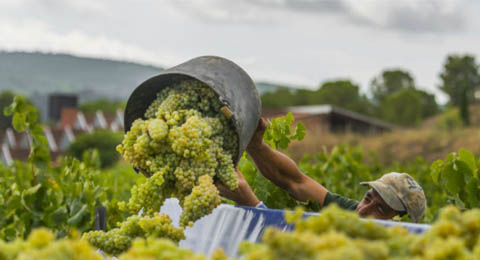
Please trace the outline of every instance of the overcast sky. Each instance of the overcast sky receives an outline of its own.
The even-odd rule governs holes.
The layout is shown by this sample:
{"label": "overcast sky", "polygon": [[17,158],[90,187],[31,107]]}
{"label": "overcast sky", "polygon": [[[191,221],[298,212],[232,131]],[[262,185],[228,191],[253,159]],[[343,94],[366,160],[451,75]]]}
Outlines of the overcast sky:
{"label": "overcast sky", "polygon": [[466,0],[268,0],[110,0],[0,0],[0,50],[14,50],[64,52],[85,56],[102,57],[134,61],[168,67],[201,55],[216,55],[228,58],[240,65],[256,80],[264,80],[317,88],[322,81],[348,78],[360,85],[363,92],[367,92],[371,79],[387,68],[402,68],[411,72],[420,88],[437,94],[437,101],[444,103],[447,98],[438,91],[439,75],[447,54],[474,54],[480,61],[480,3]]}

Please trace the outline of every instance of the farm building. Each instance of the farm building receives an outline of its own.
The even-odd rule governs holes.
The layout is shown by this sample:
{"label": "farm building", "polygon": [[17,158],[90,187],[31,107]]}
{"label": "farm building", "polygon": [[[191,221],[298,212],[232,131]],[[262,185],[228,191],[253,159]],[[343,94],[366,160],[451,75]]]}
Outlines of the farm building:
{"label": "farm building", "polygon": [[307,128],[314,131],[347,132],[351,132],[363,134],[376,133],[380,133],[394,129],[394,125],[351,111],[330,105],[314,105],[310,106],[301,106],[289,107],[278,109],[264,109],[262,112],[262,116],[266,118],[272,118],[284,115],[291,112],[297,121],[304,123]]}

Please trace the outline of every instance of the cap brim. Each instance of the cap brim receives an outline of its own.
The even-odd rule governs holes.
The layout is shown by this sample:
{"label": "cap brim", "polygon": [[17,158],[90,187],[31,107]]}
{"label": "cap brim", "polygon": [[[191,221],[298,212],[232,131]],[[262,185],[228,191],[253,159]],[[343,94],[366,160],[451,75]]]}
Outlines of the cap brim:
{"label": "cap brim", "polygon": [[388,205],[393,209],[397,211],[407,211],[406,207],[405,207],[401,201],[392,189],[387,185],[383,183],[375,181],[370,181],[372,182],[361,182],[360,184],[365,186],[369,186],[375,190],[387,204]]}

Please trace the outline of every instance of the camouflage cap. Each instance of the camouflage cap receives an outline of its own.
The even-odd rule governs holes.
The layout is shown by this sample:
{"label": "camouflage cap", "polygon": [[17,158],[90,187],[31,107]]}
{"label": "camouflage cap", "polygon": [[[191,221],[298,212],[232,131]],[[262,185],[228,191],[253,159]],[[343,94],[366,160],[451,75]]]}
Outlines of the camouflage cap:
{"label": "camouflage cap", "polygon": [[426,199],[422,188],[410,175],[403,173],[391,172],[374,181],[368,182],[361,182],[360,185],[367,185],[375,189],[385,202],[393,209],[397,211],[404,211],[408,213],[411,219],[418,223],[423,217],[426,206]]}

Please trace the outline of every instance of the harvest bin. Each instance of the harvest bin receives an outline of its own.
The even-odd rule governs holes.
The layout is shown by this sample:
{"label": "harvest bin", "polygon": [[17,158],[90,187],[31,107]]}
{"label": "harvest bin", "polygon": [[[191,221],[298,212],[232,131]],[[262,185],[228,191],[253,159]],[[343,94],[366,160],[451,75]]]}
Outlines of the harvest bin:
{"label": "harvest bin", "polygon": [[207,85],[218,94],[221,102],[231,111],[233,115],[231,119],[239,138],[238,150],[234,156],[235,165],[238,163],[256,128],[260,117],[261,105],[258,92],[254,83],[247,73],[241,68],[230,60],[215,56],[202,56],[190,60],[174,67],[170,68],[140,84],[132,93],[129,98],[126,106],[124,118],[125,128],[125,132],[129,131],[132,124],[137,118],[144,118],[144,114],[148,107],[156,98],[158,92],[166,87],[171,86],[185,80],[197,80],[202,82]]}
{"label": "harvest bin", "polygon": [[[229,257],[236,257],[239,244],[243,241],[259,242],[266,227],[273,226],[284,231],[291,231],[294,227],[290,224],[286,223],[284,216],[285,211],[281,210],[271,209],[255,208],[243,206],[235,206],[226,204],[222,204],[214,209],[212,213],[196,221],[192,227],[187,227],[185,231],[186,239],[179,242],[180,247],[189,249],[194,252],[209,255],[214,252],[217,248],[222,248]],[[170,216],[174,225],[179,227],[179,218],[182,211],[177,199],[172,198],[165,201],[160,212]],[[404,227],[412,233],[422,233],[431,227],[430,225],[380,220],[369,220],[384,226],[395,226],[399,225]],[[305,212],[304,217],[320,215],[319,213],[309,212]]]}

